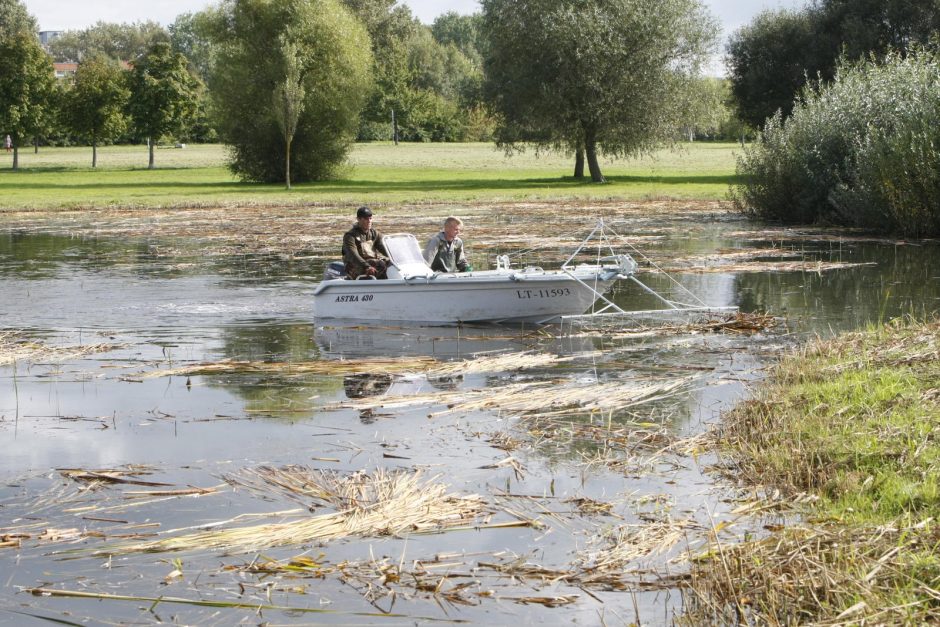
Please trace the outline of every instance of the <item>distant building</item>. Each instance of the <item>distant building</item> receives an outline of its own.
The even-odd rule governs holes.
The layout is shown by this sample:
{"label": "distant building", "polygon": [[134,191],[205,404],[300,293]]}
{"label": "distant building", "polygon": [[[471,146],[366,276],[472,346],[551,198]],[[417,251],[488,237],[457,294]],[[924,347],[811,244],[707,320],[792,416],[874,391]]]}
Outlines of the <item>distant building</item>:
{"label": "distant building", "polygon": [[61,36],[65,31],[39,31],[39,38],[40,42],[44,47],[49,45],[53,41]]}
{"label": "distant building", "polygon": [[76,72],[78,67],[78,63],[59,63],[57,62],[53,64],[56,79],[64,79],[73,76]]}
{"label": "distant building", "polygon": [[[76,74],[79,64],[72,62],[54,62],[53,64],[55,76],[56,79],[64,79],[72,77]],[[134,67],[130,63],[123,61],[118,62],[124,70],[130,70]]]}

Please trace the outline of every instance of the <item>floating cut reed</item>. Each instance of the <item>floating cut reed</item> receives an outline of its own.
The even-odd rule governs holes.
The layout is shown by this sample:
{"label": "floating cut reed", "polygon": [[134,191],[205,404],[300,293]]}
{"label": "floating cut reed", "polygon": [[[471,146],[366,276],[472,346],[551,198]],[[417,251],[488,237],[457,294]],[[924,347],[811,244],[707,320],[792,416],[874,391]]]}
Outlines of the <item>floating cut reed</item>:
{"label": "floating cut reed", "polygon": [[313,374],[329,375],[352,374],[402,374],[420,372],[432,376],[439,376],[483,372],[501,372],[546,366],[577,357],[561,357],[545,353],[516,352],[498,355],[489,355],[448,363],[442,363],[430,357],[381,358],[356,360],[285,362],[234,361],[207,362],[153,371],[145,374],[143,378],[181,376],[232,374],[275,374],[283,376]]}
{"label": "floating cut reed", "polygon": [[0,330],[0,366],[17,362],[36,362],[40,361],[57,362],[62,362],[97,353],[107,352],[120,347],[122,345],[110,344],[97,344],[77,346],[65,346],[57,347],[27,339],[21,332],[14,330]]}
{"label": "floating cut reed", "polygon": [[345,476],[332,472],[292,467],[281,471],[273,470],[259,475],[282,489],[299,489],[299,494],[342,508],[335,512],[292,521],[228,529],[221,529],[169,537],[153,541],[115,545],[95,550],[94,555],[118,555],[139,552],[164,552],[203,549],[239,552],[259,551],[272,547],[327,541],[350,536],[382,536],[441,530],[468,523],[484,510],[484,500],[477,495],[461,496],[446,493],[446,486],[423,478],[420,472],[378,470],[371,474],[361,472]]}
{"label": "floating cut reed", "polygon": [[313,374],[327,375],[377,373],[388,374],[404,373],[427,369],[431,365],[437,363],[433,358],[423,357],[410,357],[360,360],[284,362],[239,361],[227,360],[216,362],[207,362],[154,371],[144,374],[144,378],[174,376],[215,375],[222,374],[258,374],[297,375]]}
{"label": "floating cut reed", "polygon": [[590,412],[619,410],[663,397],[674,392],[689,382],[688,377],[672,381],[634,385],[623,382],[615,382],[587,385],[564,385],[557,381],[512,384],[495,389],[488,388],[480,390],[454,391],[408,396],[390,396],[350,400],[332,406],[360,409],[399,408],[420,405],[445,404],[447,409],[431,415],[494,409],[514,415],[530,414],[549,415],[556,413],[567,413],[573,410]]}

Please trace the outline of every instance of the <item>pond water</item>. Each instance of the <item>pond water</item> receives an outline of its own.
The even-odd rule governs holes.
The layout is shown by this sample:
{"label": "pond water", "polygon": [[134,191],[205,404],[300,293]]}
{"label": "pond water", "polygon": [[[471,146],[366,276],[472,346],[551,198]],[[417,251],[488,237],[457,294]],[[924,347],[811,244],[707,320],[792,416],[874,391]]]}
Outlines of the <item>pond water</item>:
{"label": "pond water", "polygon": [[[191,624],[406,624],[455,621],[536,624],[669,624],[683,606],[674,581],[685,572],[686,558],[716,524],[735,522],[736,492],[716,474],[704,434],[781,352],[810,337],[859,328],[905,314],[920,316],[940,310],[940,246],[930,242],[897,242],[838,232],[765,228],[718,211],[691,211],[683,206],[647,210],[613,205],[603,208],[610,223],[646,254],[639,279],[660,291],[673,289],[657,265],[706,303],[774,314],[780,323],[754,332],[710,332],[695,326],[645,330],[486,326],[434,327],[317,323],[310,296],[346,220],[316,211],[274,212],[221,232],[192,225],[206,215],[8,215],[0,221],[0,624],[95,624],[176,622]],[[387,533],[400,513],[370,532],[324,533],[283,543],[268,539],[273,529],[343,510],[336,502],[284,483],[329,475],[339,482],[384,471],[417,478],[424,491],[479,497],[476,512],[454,528]],[[520,236],[520,214],[468,206],[467,246],[478,268]],[[590,229],[596,208],[584,208],[561,220],[552,208],[526,208],[546,233],[560,223],[570,245]],[[208,546],[202,531],[251,528],[256,536],[249,545]],[[657,306],[635,286],[623,282],[614,291],[615,302],[631,310]],[[388,217],[390,227],[425,227],[439,220],[431,208]],[[29,593],[39,588],[88,594],[87,599]],[[527,259],[545,266],[564,258],[562,250]],[[159,541],[187,537],[192,543],[173,552]],[[292,570],[257,568],[302,557]]]}

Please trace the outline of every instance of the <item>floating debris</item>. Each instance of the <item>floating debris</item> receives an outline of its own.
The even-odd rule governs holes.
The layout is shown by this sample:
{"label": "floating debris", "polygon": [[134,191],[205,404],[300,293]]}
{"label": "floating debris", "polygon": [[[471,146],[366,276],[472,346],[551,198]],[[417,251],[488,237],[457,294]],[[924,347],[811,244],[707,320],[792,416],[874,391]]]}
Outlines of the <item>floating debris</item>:
{"label": "floating debris", "polygon": [[52,362],[59,363],[93,354],[104,353],[124,347],[124,344],[96,344],[72,346],[54,346],[37,341],[29,337],[21,330],[0,330],[0,366],[20,362],[30,363],[43,362]]}
{"label": "floating debris", "polygon": [[588,385],[557,381],[543,381],[512,384],[493,389],[448,391],[406,396],[385,396],[350,400],[331,405],[326,408],[387,409],[440,404],[446,406],[445,410],[431,413],[431,417],[450,413],[486,410],[496,410],[509,415],[536,414],[542,416],[589,412],[606,412],[619,410],[665,398],[675,393],[690,382],[691,378],[682,378],[677,380],[634,385],[623,382],[613,382]]}
{"label": "floating debris", "polygon": [[[94,555],[119,555],[140,552],[161,552],[195,550],[223,550],[233,552],[246,552],[313,541],[323,542],[350,536],[398,536],[410,533],[442,531],[469,523],[486,510],[484,499],[475,495],[461,496],[447,493],[445,485],[424,479],[420,472],[378,470],[371,474],[360,472],[348,475],[299,467],[289,467],[282,469],[268,468],[252,474],[274,487],[307,497],[313,502],[336,507],[336,512],[292,521],[193,533],[146,542],[113,545],[95,550]],[[257,488],[250,476],[245,485]],[[237,478],[229,477],[234,484]]]}

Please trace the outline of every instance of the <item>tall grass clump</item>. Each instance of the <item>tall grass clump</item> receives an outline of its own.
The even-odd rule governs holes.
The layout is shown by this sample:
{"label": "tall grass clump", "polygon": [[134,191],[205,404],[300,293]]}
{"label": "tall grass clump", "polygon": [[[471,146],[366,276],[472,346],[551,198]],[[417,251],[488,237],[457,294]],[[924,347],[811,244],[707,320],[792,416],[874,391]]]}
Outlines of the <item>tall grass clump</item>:
{"label": "tall grass clump", "polygon": [[757,142],[737,159],[737,172],[742,182],[731,189],[736,208],[750,216],[790,223],[826,222],[852,227],[860,227],[918,237],[940,235],[940,54],[934,49],[922,49],[905,56],[892,52],[882,62],[842,63],[832,83],[804,92],[791,117],[785,120],[779,115],[769,119]]}

